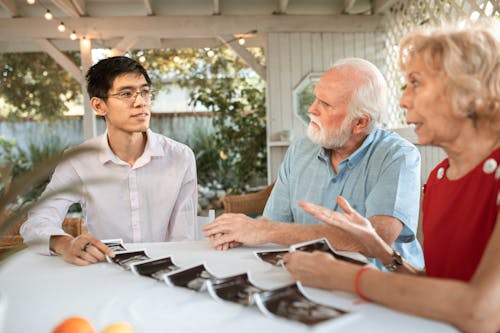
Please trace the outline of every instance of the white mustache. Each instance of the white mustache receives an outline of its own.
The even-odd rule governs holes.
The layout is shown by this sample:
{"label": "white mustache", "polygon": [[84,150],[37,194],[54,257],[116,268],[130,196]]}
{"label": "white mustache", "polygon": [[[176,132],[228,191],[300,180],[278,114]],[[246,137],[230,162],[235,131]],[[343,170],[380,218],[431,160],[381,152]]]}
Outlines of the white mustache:
{"label": "white mustache", "polygon": [[316,123],[321,129],[323,128],[320,120],[314,116],[312,115],[310,115],[310,121]]}

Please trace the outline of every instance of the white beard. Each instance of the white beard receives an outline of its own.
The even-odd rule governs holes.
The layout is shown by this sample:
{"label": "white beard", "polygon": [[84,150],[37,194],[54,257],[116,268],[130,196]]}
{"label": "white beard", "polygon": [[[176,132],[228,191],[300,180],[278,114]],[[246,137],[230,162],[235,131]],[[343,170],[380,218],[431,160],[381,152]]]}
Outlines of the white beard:
{"label": "white beard", "polygon": [[350,117],[345,118],[339,129],[332,129],[328,130],[324,129],[322,125],[319,120],[314,117],[315,116],[310,115],[311,121],[313,121],[320,127],[318,129],[310,123],[307,130],[307,134],[310,140],[317,144],[318,144],[327,149],[335,149],[343,147],[346,142],[348,141],[352,134],[351,123]]}

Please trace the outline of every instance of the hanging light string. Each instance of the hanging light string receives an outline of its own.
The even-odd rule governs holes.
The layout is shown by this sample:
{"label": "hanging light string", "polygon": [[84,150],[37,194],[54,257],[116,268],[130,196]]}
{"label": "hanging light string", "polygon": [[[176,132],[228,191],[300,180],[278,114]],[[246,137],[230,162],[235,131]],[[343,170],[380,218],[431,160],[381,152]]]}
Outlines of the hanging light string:
{"label": "hanging light string", "polygon": [[246,38],[242,36],[254,35],[257,34],[258,30],[252,30],[245,33],[231,39],[227,41],[219,43],[219,44],[212,48],[204,48],[207,52],[207,56],[211,58],[215,55],[215,52],[211,49],[215,49],[219,48],[224,45],[232,43],[236,41],[237,41],[239,45],[243,46],[246,42]]}
{"label": "hanging light string", "polygon": [[[215,46],[214,49],[219,48],[225,44],[229,44],[233,42],[237,41],[239,45],[243,46],[246,42],[246,38],[241,36],[253,35],[257,33],[257,30],[251,30],[237,37],[235,37],[225,42],[222,42]],[[44,18],[49,21],[53,20],[54,16],[50,9],[43,4],[42,1],[39,1],[39,5],[45,10]],[[58,31],[65,32],[67,28],[63,21],[60,21],[57,27]],[[76,30],[71,30],[69,37],[72,41],[78,39],[78,34],[77,36]],[[206,48],[207,54],[209,57],[213,57],[216,53],[210,48]],[[26,0],[29,5],[34,5],[36,2],[36,0]],[[86,39],[86,37],[82,35],[82,39]]]}
{"label": "hanging light string", "polygon": [[[44,18],[49,21],[53,20],[54,16],[50,9],[43,4],[42,1],[38,1],[39,5],[44,9],[45,9]],[[58,31],[62,32],[66,32],[67,28],[63,21],[60,21],[60,22],[57,27]],[[71,30],[69,37],[72,41],[78,39],[78,35],[76,34],[76,30]],[[36,2],[36,0],[26,0],[29,5],[34,5]],[[85,39],[85,36],[83,36],[83,39]]]}

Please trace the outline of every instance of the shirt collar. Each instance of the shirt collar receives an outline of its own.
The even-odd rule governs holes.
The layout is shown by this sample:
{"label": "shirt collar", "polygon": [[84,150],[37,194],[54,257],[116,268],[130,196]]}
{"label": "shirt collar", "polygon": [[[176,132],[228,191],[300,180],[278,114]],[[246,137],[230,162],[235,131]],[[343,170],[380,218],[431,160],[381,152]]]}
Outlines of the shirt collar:
{"label": "shirt collar", "polygon": [[[365,152],[373,141],[375,136],[376,131],[372,131],[365,139],[360,147],[355,151],[345,160],[340,164],[349,163],[353,165],[358,163],[362,159],[365,154]],[[329,162],[331,151],[330,153],[330,149],[328,149],[321,147],[318,154],[319,159],[325,162]]]}
{"label": "shirt collar", "polygon": [[[159,141],[157,136],[153,135],[153,133],[149,128],[146,133],[147,141],[144,152],[138,160],[149,161],[153,157],[164,156],[165,154]],[[100,163],[104,164],[108,162],[113,162],[117,164],[123,164],[124,162],[119,159],[110,148],[107,133],[108,135],[107,129],[104,134],[100,137],[99,142],[99,146],[101,149],[99,157]]]}

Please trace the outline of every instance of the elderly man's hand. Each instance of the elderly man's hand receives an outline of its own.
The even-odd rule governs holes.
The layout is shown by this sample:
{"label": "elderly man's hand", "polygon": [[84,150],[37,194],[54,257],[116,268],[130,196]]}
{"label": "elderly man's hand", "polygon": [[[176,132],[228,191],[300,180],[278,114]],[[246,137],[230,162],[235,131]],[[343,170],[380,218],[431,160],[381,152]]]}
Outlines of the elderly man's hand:
{"label": "elderly man's hand", "polygon": [[75,238],[68,236],[52,236],[50,240],[50,248],[55,252],[61,255],[65,261],[74,264],[83,266],[84,265],[105,261],[105,256],[115,257],[112,250],[99,240],[87,234],[83,234]]}
{"label": "elderly man's hand", "polygon": [[214,249],[218,250],[223,251],[240,246],[242,244],[241,243],[233,241],[228,243],[224,243],[222,244],[216,245],[217,239],[223,235],[224,234],[216,234],[209,237],[210,244]]}
{"label": "elderly man's hand", "polygon": [[268,241],[268,234],[270,227],[270,221],[266,219],[254,219],[242,214],[223,214],[211,223],[203,227],[204,235],[210,238],[210,242],[212,247],[219,250],[225,250],[243,244],[257,245],[267,243]]}

